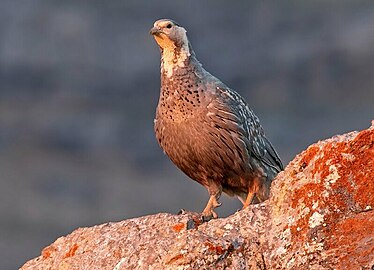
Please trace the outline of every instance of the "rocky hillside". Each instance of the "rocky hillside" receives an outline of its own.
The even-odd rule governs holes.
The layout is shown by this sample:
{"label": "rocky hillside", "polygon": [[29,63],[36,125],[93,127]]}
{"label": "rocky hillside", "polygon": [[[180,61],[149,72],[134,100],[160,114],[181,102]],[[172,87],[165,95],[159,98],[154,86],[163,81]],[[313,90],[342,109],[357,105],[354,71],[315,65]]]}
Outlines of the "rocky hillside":
{"label": "rocky hillside", "polygon": [[40,269],[106,269],[110,270],[131,269],[351,269],[374,269],[374,120],[372,126],[366,130],[339,135],[313,144],[295,158],[273,182],[271,198],[264,203],[252,206],[225,218],[220,218],[201,224],[194,217],[194,213],[184,213],[180,215],[159,214],[131,219],[116,223],[109,223],[87,228],[79,228],[67,236],[61,237],[42,251],[40,256],[26,263],[21,270]]}

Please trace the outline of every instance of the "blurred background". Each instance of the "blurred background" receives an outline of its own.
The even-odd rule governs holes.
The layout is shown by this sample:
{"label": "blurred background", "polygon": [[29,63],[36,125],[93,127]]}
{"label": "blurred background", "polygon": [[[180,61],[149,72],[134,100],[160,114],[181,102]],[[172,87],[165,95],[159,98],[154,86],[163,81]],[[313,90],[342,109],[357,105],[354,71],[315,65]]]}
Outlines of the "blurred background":
{"label": "blurred background", "polygon": [[[177,213],[180,208],[196,211],[202,210],[208,198],[206,191],[175,168],[159,147],[153,133],[153,120],[159,93],[159,50],[148,31],[158,18],[173,18],[185,27],[198,57],[206,69],[244,96],[261,120],[267,135],[286,164],[298,153],[314,142],[334,135],[367,128],[374,117],[374,1],[244,1],[137,1],[19,0],[2,0],[0,5],[0,258],[2,269],[16,269],[29,259],[39,255],[42,248],[77,228],[160,212]],[[223,205],[218,211],[221,216],[226,216],[240,208],[239,200],[224,198]]]}

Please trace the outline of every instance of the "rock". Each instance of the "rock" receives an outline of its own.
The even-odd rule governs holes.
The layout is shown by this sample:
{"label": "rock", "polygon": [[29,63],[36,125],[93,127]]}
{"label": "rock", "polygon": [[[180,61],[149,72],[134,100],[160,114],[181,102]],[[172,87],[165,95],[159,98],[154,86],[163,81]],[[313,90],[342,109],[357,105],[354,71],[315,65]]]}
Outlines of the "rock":
{"label": "rock", "polygon": [[268,205],[270,209],[270,217],[267,232],[266,246],[263,250],[266,264],[270,269],[373,269],[374,263],[374,190],[374,120],[370,129],[359,132],[353,132],[322,141],[312,145],[305,151],[298,155],[277,178],[272,187],[272,195]]}
{"label": "rock", "polygon": [[44,248],[40,256],[27,262],[21,269],[72,269],[108,269],[112,270],[131,269],[373,269],[374,263],[374,120],[371,128],[360,132],[353,132],[315,143],[295,158],[273,182],[271,198],[264,203],[251,206],[226,218],[221,218],[201,224],[194,217],[194,213],[187,212],[177,215],[163,213],[126,220],[121,222],[104,224],[88,228],[79,228],[67,236],[61,237],[48,247]]}

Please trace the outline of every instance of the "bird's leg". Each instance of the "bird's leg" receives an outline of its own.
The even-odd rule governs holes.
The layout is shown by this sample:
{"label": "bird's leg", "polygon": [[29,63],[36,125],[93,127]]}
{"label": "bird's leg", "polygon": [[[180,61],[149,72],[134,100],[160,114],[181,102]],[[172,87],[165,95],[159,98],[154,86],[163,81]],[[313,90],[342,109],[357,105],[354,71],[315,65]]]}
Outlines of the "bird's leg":
{"label": "bird's leg", "polygon": [[205,208],[202,213],[203,217],[212,218],[217,218],[218,216],[214,209],[220,206],[222,204],[220,203],[219,203],[217,198],[215,195],[211,195],[207,204]]}
{"label": "bird's leg", "polygon": [[206,206],[202,213],[202,217],[203,221],[207,221],[213,218],[217,218],[218,216],[214,209],[222,205],[221,204],[219,201],[219,197],[220,198],[222,192],[222,188],[216,186],[212,187],[212,186],[208,188],[208,191],[210,195],[210,197]]}
{"label": "bird's leg", "polygon": [[248,194],[246,199],[243,205],[243,209],[247,207],[252,203],[255,196],[259,189],[259,187],[260,183],[258,178],[256,178],[253,180],[253,184],[248,189]]}
{"label": "bird's leg", "polygon": [[252,202],[254,198],[255,194],[254,192],[249,192],[245,201],[243,205],[243,209],[249,206]]}

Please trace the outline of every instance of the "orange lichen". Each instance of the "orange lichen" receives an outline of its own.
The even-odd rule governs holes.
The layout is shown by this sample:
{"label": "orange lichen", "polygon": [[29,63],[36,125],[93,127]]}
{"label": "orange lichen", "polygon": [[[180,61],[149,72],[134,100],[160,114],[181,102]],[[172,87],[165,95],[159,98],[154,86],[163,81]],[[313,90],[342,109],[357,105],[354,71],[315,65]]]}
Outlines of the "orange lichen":
{"label": "orange lichen", "polygon": [[[354,242],[357,242],[364,237],[368,237],[373,239],[373,245],[374,243],[374,211],[365,212],[360,214],[354,217],[345,219],[337,223],[334,229],[334,233],[333,233],[336,237],[330,239],[329,243],[329,247],[332,248],[340,247],[344,245],[350,245]],[[371,247],[374,248],[374,246]]]}
{"label": "orange lichen", "polygon": [[[293,192],[291,196],[291,206],[296,209],[301,202],[305,208],[311,210],[295,221],[297,222],[289,227],[294,241],[305,241],[308,237],[310,216],[313,214],[313,204],[318,201],[318,210],[324,215],[324,223],[329,225],[319,229],[321,231],[328,234],[335,229],[335,224],[350,212],[361,211],[368,207],[374,207],[374,130],[366,130],[359,133],[353,140],[338,142],[332,140],[327,142],[321,148],[316,146],[309,147],[299,164],[301,169],[305,168],[312,161],[312,166],[311,177],[321,181],[306,184]],[[330,194],[326,196],[320,196],[324,192]]]}
{"label": "orange lichen", "polygon": [[291,206],[296,209],[301,199],[304,205],[306,205],[311,206],[314,200],[315,202],[316,198],[312,196],[308,196],[308,194],[317,195],[315,194],[320,195],[321,193],[324,189],[319,183],[308,183],[301,188],[296,190],[295,191],[292,196],[291,202]]}
{"label": "orange lichen", "polygon": [[350,143],[349,148],[352,149],[350,153],[355,156],[355,160],[351,162],[349,169],[344,167],[341,169],[346,169],[342,172],[347,174],[347,180],[354,181],[356,185],[355,190],[353,197],[356,203],[358,203],[360,207],[364,208],[369,205],[373,206],[374,204],[374,136],[374,130],[371,129],[360,132],[355,139]]}
{"label": "orange lichen", "polygon": [[52,246],[47,246],[49,247],[44,248],[41,253],[41,254],[43,258],[43,259],[47,259],[51,257],[52,253],[53,253],[57,250]]}
{"label": "orange lichen", "polygon": [[185,224],[183,223],[179,223],[175,225],[171,228],[176,232],[179,232],[183,230],[185,228]]}
{"label": "orange lichen", "polygon": [[181,254],[179,254],[173,257],[169,260],[165,263],[167,264],[171,264],[177,261],[178,260],[183,258],[184,256]]}
{"label": "orange lichen", "polygon": [[69,250],[66,254],[65,252],[64,258],[66,258],[74,256],[77,249],[78,249],[78,246],[75,242],[74,244]]}
{"label": "orange lichen", "polygon": [[[325,245],[327,249],[332,249],[336,248],[340,250],[340,259],[339,259],[341,266],[347,267],[351,263],[364,265],[374,258],[374,211],[368,211],[370,212],[362,213],[354,217],[345,219],[337,223],[332,231],[330,237],[326,241]],[[350,258],[354,257],[361,262],[351,262]],[[367,243],[365,245],[361,244],[365,242]]]}
{"label": "orange lichen", "polygon": [[224,253],[225,251],[225,249],[218,245],[219,246],[214,245],[210,242],[205,242],[204,245],[209,248],[207,249],[211,252],[213,252],[220,255]]}
{"label": "orange lichen", "polygon": [[310,146],[303,154],[303,156],[299,163],[300,167],[300,169],[304,169],[315,156],[318,152],[319,151],[319,147],[317,146]]}

